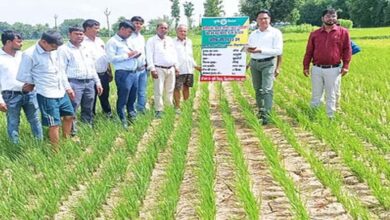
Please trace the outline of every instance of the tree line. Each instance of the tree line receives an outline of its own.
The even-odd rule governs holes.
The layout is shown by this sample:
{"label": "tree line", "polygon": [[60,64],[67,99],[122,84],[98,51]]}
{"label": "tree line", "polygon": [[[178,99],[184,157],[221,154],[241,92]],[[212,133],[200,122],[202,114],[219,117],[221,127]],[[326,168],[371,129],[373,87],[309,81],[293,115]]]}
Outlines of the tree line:
{"label": "tree line", "polygon": [[[329,7],[335,8],[338,12],[339,18],[353,21],[353,27],[377,27],[390,25],[390,0],[240,0],[238,17],[240,15],[249,16],[251,21],[255,20],[256,12],[260,9],[269,9],[272,15],[273,22],[287,22],[292,25],[299,24],[309,24],[319,26],[321,25],[321,12],[325,9]],[[171,4],[171,16],[166,15],[153,19],[149,21],[145,30],[146,34],[154,32],[155,25],[160,21],[165,21],[172,27],[176,26],[180,19],[180,11],[182,5],[189,27],[193,27],[193,20],[194,4],[189,0],[186,1],[181,5],[179,0],[170,0]],[[42,32],[50,29],[49,23],[32,25],[19,22],[11,24],[4,21],[0,21],[0,32],[11,29],[22,33],[24,38],[29,39],[36,39],[40,37]],[[204,0],[204,17],[216,17],[225,15],[224,7],[236,7],[233,5],[224,5],[223,0]],[[65,36],[67,36],[68,27],[82,23],[84,19],[78,18],[73,19],[66,19],[56,28]],[[101,32],[101,36],[111,36],[120,22],[125,17],[119,17],[115,23],[111,25],[111,31],[102,27]]]}
{"label": "tree line", "polygon": [[[260,9],[269,9],[272,15],[273,22],[288,22],[291,24],[309,24],[319,26],[321,25],[321,12],[325,9],[330,7],[338,10],[338,17],[344,19],[352,20],[355,27],[369,27],[390,26],[390,0],[241,0],[239,7],[239,14],[249,16],[251,20],[255,20],[256,12]],[[222,6],[222,0],[206,0],[205,3],[205,15],[212,16],[216,16],[223,15],[223,11],[219,11],[215,14],[207,14],[206,12],[218,9],[215,5]]]}

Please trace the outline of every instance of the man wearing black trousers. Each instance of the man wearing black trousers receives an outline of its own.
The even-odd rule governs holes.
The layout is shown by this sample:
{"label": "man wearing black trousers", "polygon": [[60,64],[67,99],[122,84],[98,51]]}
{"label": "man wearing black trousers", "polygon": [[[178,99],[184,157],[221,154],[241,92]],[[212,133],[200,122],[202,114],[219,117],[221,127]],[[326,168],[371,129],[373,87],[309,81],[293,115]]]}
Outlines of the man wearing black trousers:
{"label": "man wearing black trousers", "polygon": [[[112,118],[112,113],[111,106],[109,100],[109,94],[110,88],[109,84],[113,79],[111,70],[106,54],[104,47],[104,43],[102,39],[98,37],[98,33],[100,28],[100,23],[97,21],[92,19],[88,19],[84,21],[83,26],[85,37],[83,43],[88,48],[93,52],[92,56],[95,61],[95,67],[100,79],[103,89],[103,93],[99,97],[100,102],[103,112],[107,117]],[[93,107],[93,113],[96,114],[96,108],[97,96],[95,95]]]}

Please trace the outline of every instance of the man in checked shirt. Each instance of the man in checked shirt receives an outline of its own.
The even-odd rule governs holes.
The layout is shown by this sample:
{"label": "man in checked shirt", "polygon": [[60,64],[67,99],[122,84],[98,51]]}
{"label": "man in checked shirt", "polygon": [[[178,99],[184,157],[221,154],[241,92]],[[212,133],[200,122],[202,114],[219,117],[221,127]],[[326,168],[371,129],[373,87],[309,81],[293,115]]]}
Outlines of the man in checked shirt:
{"label": "man in checked shirt", "polygon": [[[93,107],[95,96],[95,85],[99,96],[103,91],[103,89],[95,68],[95,64],[91,54],[92,53],[85,45],[81,44],[84,38],[83,28],[75,26],[69,28],[69,42],[61,47],[60,47],[58,52],[61,63],[61,68],[66,72],[70,85],[75,93],[75,97],[72,101],[72,103],[75,113],[80,106],[81,108],[81,122],[87,123],[92,125],[93,121]],[[72,127],[72,135],[76,134],[77,129],[76,129],[75,120]]]}

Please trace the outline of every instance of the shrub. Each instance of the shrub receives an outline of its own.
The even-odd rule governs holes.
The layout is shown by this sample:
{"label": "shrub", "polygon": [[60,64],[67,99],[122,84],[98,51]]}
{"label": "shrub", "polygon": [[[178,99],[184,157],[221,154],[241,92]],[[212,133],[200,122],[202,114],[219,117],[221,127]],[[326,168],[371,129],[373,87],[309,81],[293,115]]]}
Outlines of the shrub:
{"label": "shrub", "polygon": [[314,26],[310,25],[312,24],[301,24],[299,25],[289,25],[280,27],[280,30],[284,33],[308,33],[312,31],[318,27]]}
{"label": "shrub", "polygon": [[348,29],[352,29],[353,25],[353,24],[352,20],[344,19],[338,19],[338,21],[340,25],[340,26],[344,27]]}

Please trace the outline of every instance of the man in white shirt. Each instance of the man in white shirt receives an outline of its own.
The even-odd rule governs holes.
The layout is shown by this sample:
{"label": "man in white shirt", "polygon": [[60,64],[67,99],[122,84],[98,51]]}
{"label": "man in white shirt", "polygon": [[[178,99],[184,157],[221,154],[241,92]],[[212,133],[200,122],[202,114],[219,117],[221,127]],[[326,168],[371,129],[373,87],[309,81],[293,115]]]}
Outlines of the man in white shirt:
{"label": "man in white shirt", "polygon": [[61,34],[55,31],[48,31],[43,33],[41,38],[36,45],[32,46],[23,53],[22,59],[17,76],[17,80],[26,83],[24,87],[26,91],[32,91],[35,86],[36,89],[38,102],[42,117],[42,124],[49,127],[49,138],[51,143],[56,147],[59,142],[59,127],[61,124],[61,116],[63,125],[62,127],[64,138],[69,137],[72,125],[74,114],[73,108],[70,99],[74,99],[74,93],[69,83],[66,75],[64,71],[60,69],[60,63],[56,49],[63,44]]}
{"label": "man in white shirt", "polygon": [[249,37],[248,51],[251,55],[250,65],[252,76],[252,80],[256,95],[256,103],[259,110],[258,115],[260,118],[263,125],[269,124],[269,116],[272,109],[273,91],[273,81],[275,76],[279,73],[278,69],[280,64],[280,59],[276,58],[282,54],[283,46],[283,41],[281,32],[277,29],[270,26],[271,17],[269,10],[262,10],[257,13],[257,20],[258,29],[252,32]]}
{"label": "man in white shirt", "polygon": [[[75,94],[75,98],[71,101],[75,112],[77,112],[78,108],[81,107],[81,114],[80,116],[81,122],[87,123],[92,125],[93,121],[93,107],[95,95],[95,85],[99,96],[103,91],[100,81],[95,68],[95,63],[92,57],[92,53],[85,45],[81,44],[84,38],[83,28],[75,26],[69,28],[68,38],[69,36],[69,42],[59,48],[58,51],[61,67],[66,73],[70,84]],[[77,129],[76,129],[75,120],[72,127],[72,135],[76,134]]]}
{"label": "man in white shirt", "polygon": [[193,57],[193,52],[192,43],[191,39],[187,38],[187,26],[183,24],[179,24],[176,30],[177,36],[174,40],[178,61],[179,75],[176,76],[176,80],[174,92],[174,102],[176,110],[176,113],[180,113],[180,102],[181,96],[180,92],[182,91],[183,95],[183,99],[186,100],[189,98],[189,88],[193,86],[194,77],[193,74],[194,68],[201,72],[201,69],[196,63]]}
{"label": "man in white shirt", "polygon": [[[131,18],[131,21],[135,27],[135,31],[132,34],[129,39],[132,43],[137,51],[141,52],[141,55],[137,59],[137,65],[138,85],[136,97],[137,97],[136,104],[136,108],[138,112],[144,113],[146,109],[147,97],[147,74],[146,67],[145,38],[141,33],[144,23],[144,19],[139,16],[135,16]],[[135,95],[131,94],[132,98]]]}
{"label": "man in white shirt", "polygon": [[19,144],[19,133],[20,113],[23,107],[27,119],[30,124],[32,132],[35,138],[39,140],[43,138],[41,123],[39,119],[39,110],[35,91],[27,92],[23,90],[24,83],[16,80],[16,77],[21,60],[22,54],[20,50],[22,46],[22,39],[20,34],[10,30],[2,32],[1,39],[3,46],[0,52],[0,89],[1,93],[0,98],[0,111],[6,112],[7,120],[7,132],[10,139],[14,144]]}
{"label": "man in white shirt", "polygon": [[156,115],[155,114],[156,118],[161,118],[163,111],[163,93],[165,93],[165,100],[169,105],[173,105],[173,94],[175,83],[175,73],[179,74],[176,51],[173,40],[167,35],[168,31],[168,24],[164,22],[159,22],[156,29],[157,34],[153,37],[149,38],[146,44],[146,52],[148,69],[151,71],[151,75],[154,80],[154,99]]}
{"label": "man in white shirt", "polygon": [[[112,111],[111,106],[109,100],[109,96],[110,88],[109,84],[113,79],[113,77],[110,65],[109,65],[105,50],[105,44],[101,38],[98,35],[100,28],[100,23],[97,21],[92,19],[88,19],[83,22],[84,36],[85,34],[82,44],[86,46],[91,52],[90,54],[95,62],[95,67],[101,82],[103,89],[103,91],[99,98],[102,110],[105,115],[110,118],[112,117]],[[95,90],[95,97],[93,107],[93,113],[96,114],[97,90]]]}
{"label": "man in white shirt", "polygon": [[[109,61],[114,65],[115,71],[115,82],[117,86],[118,93],[117,106],[117,113],[125,130],[128,126],[128,119],[132,124],[136,117],[136,112],[134,106],[136,97],[135,96],[138,86],[137,63],[137,59],[141,54],[141,52],[136,50],[135,48],[128,39],[135,30],[135,28],[131,21],[125,20],[119,23],[119,29],[115,35],[106,43],[106,51]],[[127,118],[126,120],[125,107],[127,110]]]}

